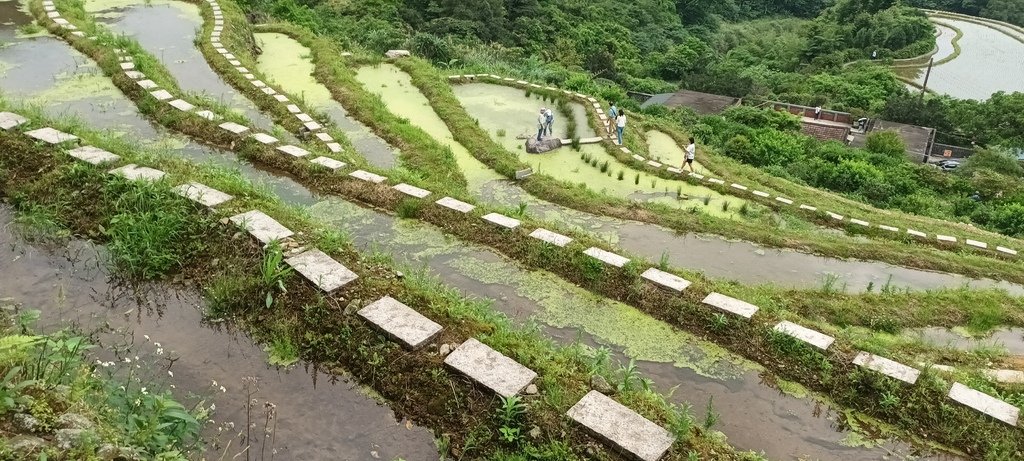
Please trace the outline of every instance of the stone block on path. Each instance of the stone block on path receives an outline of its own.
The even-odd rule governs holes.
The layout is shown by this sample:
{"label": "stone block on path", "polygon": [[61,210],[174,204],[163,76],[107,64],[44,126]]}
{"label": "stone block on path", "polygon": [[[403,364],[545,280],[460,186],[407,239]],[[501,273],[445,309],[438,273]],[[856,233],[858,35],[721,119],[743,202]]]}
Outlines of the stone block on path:
{"label": "stone block on path", "polygon": [[335,142],[333,138],[330,134],[326,133],[316,133],[315,137],[321,141],[326,143],[333,142]]}
{"label": "stone block on path", "polygon": [[725,181],[721,179],[715,178],[708,178],[707,181],[711,183],[716,184],[724,185],[725,183]]}
{"label": "stone block on path", "polygon": [[705,304],[748,319],[752,318],[759,310],[758,306],[718,293],[713,292],[707,295],[701,302]]}
{"label": "stone block on path", "polygon": [[0,112],[0,129],[9,130],[22,125],[28,122],[28,119],[18,114],[10,112]]}
{"label": "stone block on path", "polygon": [[312,249],[295,256],[286,258],[285,262],[304,277],[322,290],[328,293],[332,292],[357,279],[359,276],[320,250]]}
{"label": "stone block on path", "polygon": [[303,157],[308,156],[310,153],[304,149],[293,145],[286,145],[282,146],[278,146],[277,150],[285,154],[300,158]]}
{"label": "stone block on path", "polygon": [[1018,252],[1015,250],[1008,248],[1000,246],[996,246],[996,251],[1009,255],[1011,255],[1016,256]]}
{"label": "stone block on path", "polygon": [[158,100],[162,101],[174,99],[174,96],[166,90],[159,90],[151,92],[149,94]]}
{"label": "stone block on path", "polygon": [[633,154],[632,157],[633,159],[638,161],[643,162],[647,159],[646,158],[636,154]]}
{"label": "stone block on path", "polygon": [[136,80],[142,79],[146,77],[144,73],[137,71],[133,70],[129,70],[124,72],[124,73],[127,77],[131,79]]}
{"label": "stone block on path", "polygon": [[889,359],[862,351],[853,359],[852,363],[859,366],[878,372],[893,378],[910,384],[914,384],[920,375],[920,371],[914,368]]}
{"label": "stone block on path", "polygon": [[830,345],[834,342],[834,338],[824,334],[796,324],[788,321],[782,321],[774,327],[775,331],[785,334],[823,350],[827,350]]}
{"label": "stone block on path", "polygon": [[25,134],[32,138],[33,138],[51,145],[58,145],[71,142],[76,142],[80,139],[74,135],[62,132],[53,128],[47,127],[26,132]]}
{"label": "stone block on path", "polygon": [[311,121],[303,124],[303,125],[307,130],[312,131],[316,131],[322,129],[323,127],[321,124],[315,121]]}
{"label": "stone block on path", "polygon": [[307,114],[303,113],[298,113],[294,116],[303,123],[313,121],[313,118]]}
{"label": "stone block on path", "polygon": [[343,151],[342,146],[338,143],[327,143],[326,146],[330,152],[335,153],[340,153]]}
{"label": "stone block on path", "polygon": [[180,195],[200,204],[211,208],[227,202],[234,198],[230,195],[197,182],[191,182],[189,183],[180,185],[173,188],[174,191]]}
{"label": "stone block on path", "polygon": [[791,200],[787,198],[781,197],[776,197],[776,201],[783,203],[787,205],[792,205],[794,202]]}
{"label": "stone block on path", "polygon": [[141,181],[154,182],[160,180],[166,176],[166,173],[162,171],[147,167],[140,167],[134,164],[129,164],[122,167],[109,171],[110,174],[121,176],[131,181]]}
{"label": "stone block on path", "polygon": [[595,247],[591,247],[584,251],[585,254],[612,266],[620,268],[626,265],[630,260],[627,258],[620,255],[603,250]]}
{"label": "stone block on path", "polygon": [[218,126],[224,130],[236,134],[241,134],[246,132],[250,129],[245,126],[232,122],[226,122]]}
{"label": "stone block on path", "polygon": [[926,233],[911,229],[907,229],[907,234],[918,237],[923,238],[927,237]]}
{"label": "stone block on path", "polygon": [[274,98],[279,102],[288,102],[289,100],[285,95],[277,94],[279,95],[274,95]]}
{"label": "stone block on path", "polygon": [[958,382],[955,382],[948,394],[949,398],[960,403],[1008,424],[1013,426],[1017,425],[1019,417],[1020,409],[1015,406],[984,393],[970,388]]}
{"label": "stone block on path", "polygon": [[677,292],[681,292],[687,288],[691,283],[683,278],[656,268],[650,268],[641,274],[641,277],[663,288]]}
{"label": "stone block on path", "polygon": [[956,237],[943,235],[936,235],[936,239],[941,242],[953,243],[957,242],[957,241]]}
{"label": "stone block on path", "polygon": [[987,243],[974,240],[970,239],[966,239],[965,242],[967,245],[979,248],[985,249],[989,248]]}
{"label": "stone block on path", "polygon": [[834,213],[830,211],[826,211],[826,214],[830,217],[835,220],[839,220],[840,221],[844,219],[844,216]]}
{"label": "stone block on path", "polygon": [[120,160],[120,156],[92,146],[84,146],[72,150],[68,152],[69,155],[77,159],[93,165],[100,165],[104,163],[116,162]]}
{"label": "stone block on path", "polygon": [[252,210],[229,218],[234,223],[249,232],[251,235],[262,243],[267,244],[273,241],[288,238],[294,235],[294,233],[269,216],[262,212],[257,210]]}
{"label": "stone block on path", "polygon": [[422,199],[430,195],[432,193],[430,191],[417,187],[405,183],[401,183],[393,187],[395,189],[405,194],[413,197]]}
{"label": "stone block on path", "polygon": [[408,349],[415,350],[420,348],[435,338],[442,330],[441,326],[404,304],[388,296],[376,301],[358,311],[357,314],[399,342]]}
{"label": "stone block on path", "polygon": [[490,213],[483,216],[482,219],[507,229],[515,229],[521,225],[521,221],[507,216],[496,213]]}
{"label": "stone block on path", "polygon": [[120,68],[123,70],[134,70],[136,65],[132,62],[123,62],[121,63],[120,64]]}
{"label": "stone block on path", "polygon": [[802,209],[810,211],[817,211],[817,209],[816,207],[804,204],[802,204],[798,207],[801,209]]}
{"label": "stone block on path", "polygon": [[292,104],[286,105],[286,109],[292,114],[297,114],[302,113],[302,109],[298,107],[299,106]]}
{"label": "stone block on path", "polygon": [[311,163],[313,163],[322,166],[331,170],[337,170],[345,167],[346,163],[327,157],[320,156],[312,160]]}
{"label": "stone block on path", "polygon": [[379,184],[385,182],[387,178],[383,176],[362,170],[357,170],[350,173],[349,176],[358,179],[376,184]]}
{"label": "stone block on path", "polygon": [[195,112],[195,114],[201,117],[212,121],[216,119],[218,117],[212,111],[208,110],[203,110]]}
{"label": "stone block on path", "polygon": [[748,190],[747,186],[735,183],[733,183],[732,182],[731,187],[736,189],[745,191]]}
{"label": "stone block on path", "polygon": [[516,395],[536,378],[537,373],[475,339],[470,338],[452,352],[445,358],[444,363],[482,385],[492,390],[501,396],[508,398]]}
{"label": "stone block on path", "polygon": [[181,99],[176,99],[167,103],[175,108],[185,112],[189,112],[195,108],[195,106]]}
{"label": "stone block on path", "polygon": [[265,145],[269,145],[278,143],[279,141],[278,139],[265,133],[254,133],[250,137],[261,143]]}
{"label": "stone block on path", "polygon": [[627,407],[593,389],[567,411],[567,415],[598,438],[637,459],[644,461],[657,461],[670,449],[675,440],[671,433]]}
{"label": "stone block on path", "polygon": [[983,370],[983,374],[988,378],[1000,383],[1016,384],[1020,384],[1024,383],[1024,371],[1004,369],[996,369],[992,370]]}
{"label": "stone block on path", "polygon": [[869,227],[871,225],[867,222],[859,219],[852,218],[848,221],[851,222],[851,223],[865,227]]}
{"label": "stone block on path", "polygon": [[879,228],[885,230],[893,232],[898,232],[899,228],[891,226],[885,225],[878,225]]}
{"label": "stone block on path", "polygon": [[570,237],[542,228],[538,228],[529,234],[530,237],[534,238],[559,247],[564,247],[574,240]]}
{"label": "stone block on path", "polygon": [[647,165],[652,167],[655,168],[659,168],[663,167],[663,164],[660,163],[653,160],[649,160],[647,163]]}
{"label": "stone block on path", "polygon": [[443,207],[456,211],[463,213],[468,213],[475,209],[474,205],[460,201],[456,199],[449,197],[445,197],[434,202]]}
{"label": "stone block on path", "polygon": [[756,196],[764,198],[769,198],[770,194],[766,192],[757,190],[755,190],[751,192]]}

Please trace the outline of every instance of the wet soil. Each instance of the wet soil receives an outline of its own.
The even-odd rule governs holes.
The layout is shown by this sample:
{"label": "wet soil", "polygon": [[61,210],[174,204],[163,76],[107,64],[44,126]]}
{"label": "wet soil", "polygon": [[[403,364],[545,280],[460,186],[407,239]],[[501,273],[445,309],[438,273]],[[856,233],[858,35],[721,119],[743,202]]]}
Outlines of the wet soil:
{"label": "wet soil", "polygon": [[82,241],[71,241],[67,245],[44,247],[26,243],[13,234],[11,209],[0,205],[0,263],[4,276],[0,283],[0,299],[44,312],[39,326],[46,331],[77,324],[87,331],[102,328],[107,332],[99,335],[103,346],[133,336],[138,349],[156,356],[156,342],[165,351],[161,357],[176,358],[170,366],[174,378],[168,378],[163,367],[153,371],[155,379],[176,385],[175,395],[191,403],[199,399],[216,404],[215,421],[207,426],[207,436],[225,443],[230,437],[216,433],[229,420],[237,430],[245,427],[247,419],[244,405],[248,398],[241,384],[244,377],[257,377],[259,408],[253,413],[253,421],[262,420],[262,402],[269,401],[276,405],[278,422],[274,447],[278,450],[275,460],[340,459],[379,459],[438,460],[431,432],[396,418],[392,411],[369,396],[368,392],[342,376],[312,375],[301,364],[287,368],[269,367],[264,349],[226,324],[204,323],[202,296],[189,287],[154,284],[130,288],[107,273],[104,249]]}

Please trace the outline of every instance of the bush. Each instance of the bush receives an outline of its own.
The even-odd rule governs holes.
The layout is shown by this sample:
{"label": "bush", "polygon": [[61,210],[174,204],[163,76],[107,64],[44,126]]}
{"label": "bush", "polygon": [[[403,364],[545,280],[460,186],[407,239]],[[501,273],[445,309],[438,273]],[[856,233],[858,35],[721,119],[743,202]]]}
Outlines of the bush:
{"label": "bush", "polygon": [[420,32],[416,34],[409,42],[409,48],[412,53],[438,64],[446,65],[452,61],[455,57],[455,52],[454,48],[450,42],[442,38],[432,34]]}
{"label": "bush", "polygon": [[906,148],[902,140],[895,132],[889,131],[883,131],[870,134],[867,138],[866,145],[866,150],[873,153],[894,157],[902,158],[905,156]]}

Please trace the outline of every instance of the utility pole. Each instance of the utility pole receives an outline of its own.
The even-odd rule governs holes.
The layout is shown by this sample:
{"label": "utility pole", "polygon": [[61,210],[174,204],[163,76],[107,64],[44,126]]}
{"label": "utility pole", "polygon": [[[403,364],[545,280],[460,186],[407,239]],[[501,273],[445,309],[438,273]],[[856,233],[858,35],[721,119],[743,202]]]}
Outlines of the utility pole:
{"label": "utility pole", "polygon": [[927,69],[920,97],[920,100],[923,101],[924,96],[927,91],[927,87],[934,61],[934,58],[931,58]]}

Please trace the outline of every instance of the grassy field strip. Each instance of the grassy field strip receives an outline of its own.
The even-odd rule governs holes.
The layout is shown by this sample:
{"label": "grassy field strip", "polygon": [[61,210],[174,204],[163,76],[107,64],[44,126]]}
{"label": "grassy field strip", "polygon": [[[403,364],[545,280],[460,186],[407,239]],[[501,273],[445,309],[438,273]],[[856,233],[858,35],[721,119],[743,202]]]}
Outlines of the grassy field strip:
{"label": "grassy field strip", "polygon": [[[769,330],[769,329],[773,331],[775,331],[774,329],[766,328],[761,328],[764,330]],[[847,362],[848,365],[851,362]],[[516,227],[518,226],[517,224]]]}
{"label": "grassy field strip", "polygon": [[[665,165],[636,154],[625,146],[613,146],[622,153],[621,160],[639,170],[664,172],[669,174],[660,176],[670,178],[681,177],[693,183],[715,189],[721,193],[734,195],[745,191],[746,198],[756,201],[775,209],[795,210],[811,217],[814,222],[828,226],[845,230],[870,228],[874,227],[884,232],[872,232],[871,235],[886,237],[903,234],[904,229],[885,223],[877,223],[873,226],[868,221],[831,212],[809,204],[797,204],[792,200],[783,196],[775,196],[748,186],[707,175],[703,175],[691,172],[686,175],[677,167],[670,165]],[[599,103],[595,98],[565,90],[561,90],[507,77],[488,74],[450,75],[449,81],[460,82],[479,79],[488,83],[500,84],[525,89],[559,91],[582,102],[601,125],[609,123]],[[927,234],[907,227],[906,234],[915,237],[917,241],[928,242],[932,247],[946,250],[959,249],[991,250],[983,254],[997,254],[1001,256],[1017,257],[1017,250],[968,238],[937,234],[931,237]],[[614,142],[605,134],[606,144]],[[963,245],[949,245],[959,243]]]}
{"label": "grassy field strip", "polygon": [[[303,275],[307,280],[329,296],[336,296],[333,292],[350,284],[358,288],[357,275],[325,253],[313,247],[315,242],[301,239],[312,239],[317,233],[301,228],[302,222],[291,228],[308,232],[294,232],[266,214],[253,210],[246,204],[239,206],[231,195],[187,179],[188,174],[173,167],[168,172],[131,163],[109,171],[110,175],[121,176],[132,182],[151,183],[168,187],[173,179],[184,179],[184,183],[170,190],[193,201],[217,215],[231,215],[230,209],[247,209],[251,211],[229,218],[233,223],[247,230],[264,249],[265,257],[272,258],[277,248],[291,248],[288,252],[279,254],[279,259]],[[598,401],[597,409],[591,408],[583,415],[576,404],[568,411],[571,418],[589,426],[586,430],[595,432],[618,448],[642,454],[644,459],[658,459],[671,448],[672,440],[680,433],[670,433],[625,407],[604,398]],[[117,154],[89,145],[67,151],[71,156],[92,166],[106,165],[104,169],[125,159],[139,161],[130,153],[118,152]],[[46,127],[25,132],[27,136],[37,141],[36,146],[46,145],[51,149],[59,150],[63,147],[73,147],[80,141],[77,136]],[[606,411],[611,411],[648,430],[641,438],[642,442],[620,438],[626,428],[601,416]],[[457,348],[443,361],[447,365],[472,376],[482,371],[458,364],[454,357],[470,354]],[[10,129],[31,125],[29,119],[5,111],[0,117]],[[503,402],[518,401],[516,395],[527,387],[527,381],[517,384],[512,393],[505,392]],[[331,267],[329,273],[315,274],[314,267],[305,256],[315,257],[322,264]],[[392,336],[406,336],[384,322],[383,328]],[[363,318],[373,318],[366,309],[381,308],[377,303],[359,311]],[[588,407],[592,407],[596,398],[591,391],[585,397]],[[490,349],[470,339],[462,344],[477,344],[473,347]],[[684,459],[675,449],[668,459]],[[395,307],[396,301],[386,297],[386,307]],[[361,273],[373,272],[359,267],[358,260],[353,266]],[[537,354],[511,350],[513,356]],[[421,338],[415,345],[417,349],[424,344]],[[490,386],[495,383],[485,380],[483,384]],[[729,459],[740,459],[731,453]],[[485,334],[483,340],[491,343]],[[328,252],[338,252],[327,247]],[[546,347],[555,347],[545,342]]]}

